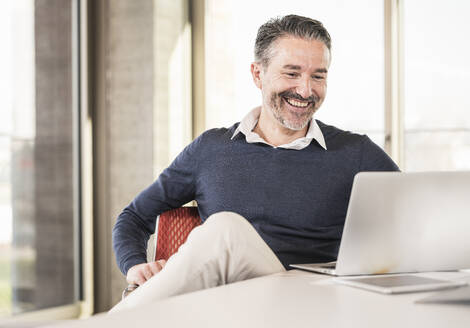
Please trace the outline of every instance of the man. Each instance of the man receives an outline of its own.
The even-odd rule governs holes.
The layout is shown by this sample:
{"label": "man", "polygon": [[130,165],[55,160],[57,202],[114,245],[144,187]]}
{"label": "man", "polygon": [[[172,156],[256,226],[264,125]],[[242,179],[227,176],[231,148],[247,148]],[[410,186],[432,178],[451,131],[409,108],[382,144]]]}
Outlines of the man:
{"label": "man", "polygon": [[[285,270],[290,263],[325,262],[336,260],[353,179],[359,171],[386,171],[398,169],[391,159],[366,136],[346,132],[313,119],[313,115],[323,102],[326,94],[331,45],[329,34],[320,22],[304,17],[291,15],[269,21],[259,28],[255,46],[255,62],[250,66],[255,85],[262,91],[262,106],[254,109],[239,123],[227,129],[215,129],[207,131],[186,147],[168,168],[121,213],[113,231],[114,246],[119,267],[127,277],[127,282],[142,285],[114,309],[122,309],[166,297]],[[192,231],[187,241],[167,263],[161,262],[146,263],[145,248],[148,237],[153,232],[157,215],[169,209],[179,207],[195,198],[204,224]]]}

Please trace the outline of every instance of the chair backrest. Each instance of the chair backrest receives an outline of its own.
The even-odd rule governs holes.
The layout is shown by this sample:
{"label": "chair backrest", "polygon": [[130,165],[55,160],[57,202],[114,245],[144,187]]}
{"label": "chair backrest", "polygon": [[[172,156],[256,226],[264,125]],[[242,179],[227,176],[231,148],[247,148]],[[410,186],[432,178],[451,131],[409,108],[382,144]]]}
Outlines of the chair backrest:
{"label": "chair backrest", "polygon": [[166,260],[177,251],[179,247],[185,242],[192,229],[201,224],[201,219],[199,215],[197,207],[181,207],[179,208],[173,209],[163,213],[159,216],[157,224],[155,255],[155,260],[165,259]]}
{"label": "chair backrest", "polygon": [[[185,242],[191,230],[202,223],[201,219],[198,212],[197,207],[181,207],[164,212],[157,218],[154,260],[156,261],[162,259],[166,260],[177,251],[179,247]],[[126,297],[139,286],[131,283],[122,293],[122,300]]]}

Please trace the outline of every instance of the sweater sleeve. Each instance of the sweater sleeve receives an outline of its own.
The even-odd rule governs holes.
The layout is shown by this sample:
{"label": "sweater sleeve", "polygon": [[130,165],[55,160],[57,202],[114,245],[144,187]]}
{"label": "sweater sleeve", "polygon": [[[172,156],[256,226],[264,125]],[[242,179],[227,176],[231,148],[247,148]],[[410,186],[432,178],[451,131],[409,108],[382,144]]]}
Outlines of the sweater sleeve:
{"label": "sweater sleeve", "polygon": [[392,159],[377,145],[367,136],[363,135],[362,150],[361,160],[359,168],[359,172],[364,171],[399,171],[398,167]]}
{"label": "sweater sleeve", "polygon": [[179,207],[195,198],[195,179],[198,166],[198,159],[201,155],[200,152],[201,136],[195,140],[182,151],[171,164],[170,166],[161,173],[157,180],[139,194],[122,212],[118,217],[114,227],[112,235],[113,241],[113,246],[118,266],[122,273],[126,276],[128,270],[135,265],[146,262],[146,250],[149,237],[155,230],[156,219],[158,215],[170,209]]}

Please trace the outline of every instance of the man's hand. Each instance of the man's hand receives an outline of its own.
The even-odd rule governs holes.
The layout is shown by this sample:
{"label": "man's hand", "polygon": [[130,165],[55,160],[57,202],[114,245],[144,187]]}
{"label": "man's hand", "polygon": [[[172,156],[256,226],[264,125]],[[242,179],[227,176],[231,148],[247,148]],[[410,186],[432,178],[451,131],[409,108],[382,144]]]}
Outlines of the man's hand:
{"label": "man's hand", "polygon": [[139,264],[132,267],[128,270],[126,278],[128,284],[132,284],[141,285],[145,283],[149,279],[163,269],[166,263],[166,260],[159,260],[155,262],[145,263]]}

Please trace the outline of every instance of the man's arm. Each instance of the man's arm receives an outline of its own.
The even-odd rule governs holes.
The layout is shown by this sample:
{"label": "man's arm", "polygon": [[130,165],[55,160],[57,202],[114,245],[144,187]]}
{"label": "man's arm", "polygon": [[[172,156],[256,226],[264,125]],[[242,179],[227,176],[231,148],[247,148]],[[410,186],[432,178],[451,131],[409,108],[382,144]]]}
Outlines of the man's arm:
{"label": "man's arm", "polygon": [[[163,267],[164,263],[151,263],[147,265],[140,265],[146,263],[146,248],[149,237],[155,230],[156,216],[170,209],[179,207],[195,198],[195,176],[198,168],[199,146],[201,142],[201,136],[184,149],[167,169],[165,169],[155,182],[139,194],[120,214],[113,229],[113,246],[118,266],[123,274],[135,277],[128,283],[136,283],[156,273]],[[137,266],[137,269],[129,270]]]}

